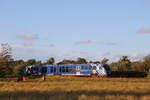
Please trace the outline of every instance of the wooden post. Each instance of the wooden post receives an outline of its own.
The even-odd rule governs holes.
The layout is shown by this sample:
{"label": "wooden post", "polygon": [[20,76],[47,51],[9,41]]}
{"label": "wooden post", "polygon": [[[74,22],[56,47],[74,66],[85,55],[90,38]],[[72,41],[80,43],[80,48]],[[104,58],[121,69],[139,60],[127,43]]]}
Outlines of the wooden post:
{"label": "wooden post", "polygon": [[42,80],[46,81],[44,80],[46,80],[46,75],[44,73],[42,76]]}

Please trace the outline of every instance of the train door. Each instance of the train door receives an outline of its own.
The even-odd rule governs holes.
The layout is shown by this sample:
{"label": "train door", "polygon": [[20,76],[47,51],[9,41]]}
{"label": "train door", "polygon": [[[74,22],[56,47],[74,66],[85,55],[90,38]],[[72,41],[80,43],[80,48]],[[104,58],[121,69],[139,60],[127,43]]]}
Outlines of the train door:
{"label": "train door", "polygon": [[80,75],[80,66],[77,66],[76,69],[76,75]]}

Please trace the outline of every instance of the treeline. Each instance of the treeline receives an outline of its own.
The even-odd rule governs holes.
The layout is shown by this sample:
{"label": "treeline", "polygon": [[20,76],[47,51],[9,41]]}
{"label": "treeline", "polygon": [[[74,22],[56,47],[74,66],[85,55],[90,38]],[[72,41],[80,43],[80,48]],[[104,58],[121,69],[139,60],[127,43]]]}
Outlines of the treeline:
{"label": "treeline", "polygon": [[[73,60],[65,59],[57,63],[56,63],[54,58],[52,57],[51,57],[46,61],[45,62],[34,60],[36,59],[30,59],[26,61],[22,60],[16,60],[12,59],[11,47],[7,44],[1,44],[0,61],[0,77],[17,77],[21,75],[22,75],[22,69],[27,66],[34,65],[51,65],[55,64],[59,65],[64,64],[85,64],[89,63],[98,64],[107,64],[107,63],[110,60],[106,58],[102,59],[104,60],[98,61],[88,61],[84,58],[80,58],[80,57],[75,60]],[[147,74],[150,74],[150,55],[146,55],[143,60],[139,61],[134,61],[134,62],[129,59],[128,56],[122,56],[119,61],[115,62],[113,62],[110,64],[107,65],[109,65],[112,71],[117,71],[118,73],[125,72],[130,72],[128,73],[135,72],[143,72]]]}

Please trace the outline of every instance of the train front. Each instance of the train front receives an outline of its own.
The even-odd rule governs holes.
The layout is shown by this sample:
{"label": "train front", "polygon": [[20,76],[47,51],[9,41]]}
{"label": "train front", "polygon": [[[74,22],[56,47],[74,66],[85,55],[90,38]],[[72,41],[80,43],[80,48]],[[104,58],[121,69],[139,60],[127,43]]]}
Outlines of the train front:
{"label": "train front", "polygon": [[110,67],[106,64],[91,64],[92,68],[92,73],[93,75],[104,76],[109,76],[111,73]]}

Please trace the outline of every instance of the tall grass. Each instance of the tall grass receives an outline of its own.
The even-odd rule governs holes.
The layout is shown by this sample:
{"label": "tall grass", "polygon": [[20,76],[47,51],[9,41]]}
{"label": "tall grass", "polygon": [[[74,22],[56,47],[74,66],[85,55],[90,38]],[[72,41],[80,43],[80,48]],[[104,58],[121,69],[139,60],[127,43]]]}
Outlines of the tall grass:
{"label": "tall grass", "polygon": [[132,78],[126,79],[128,78],[93,78],[87,77],[89,78],[77,77],[51,77],[45,81],[37,80],[29,80],[25,82],[17,82],[9,80],[5,81],[0,81],[0,100],[149,100],[150,96],[150,79],[146,78]]}

